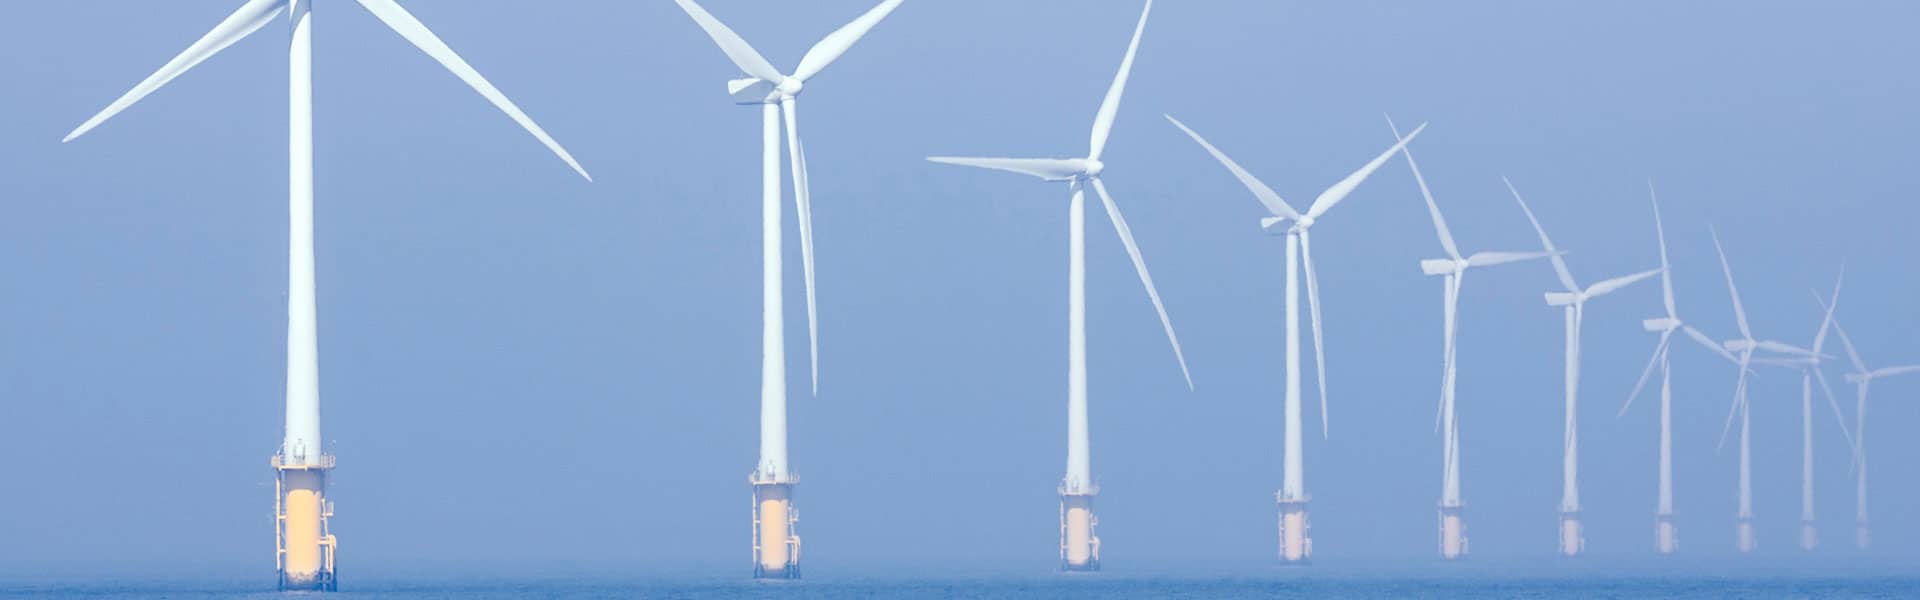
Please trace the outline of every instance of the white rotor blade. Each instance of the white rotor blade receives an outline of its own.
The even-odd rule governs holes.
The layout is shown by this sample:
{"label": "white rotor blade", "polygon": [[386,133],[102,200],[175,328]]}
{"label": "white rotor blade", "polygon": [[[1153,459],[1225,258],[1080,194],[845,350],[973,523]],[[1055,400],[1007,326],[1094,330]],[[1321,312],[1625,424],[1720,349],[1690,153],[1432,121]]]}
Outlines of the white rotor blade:
{"label": "white rotor blade", "polygon": [[1717,230],[1710,226],[1710,233],[1714,242],[1727,282],[1732,301],[1737,323],[1743,339],[1752,339],[1752,333],[1750,329],[1746,314],[1731,272],[1730,266],[1723,248],[1717,236]]}
{"label": "white rotor blade", "polygon": [[1551,253],[1549,257],[1561,282],[1568,292],[1577,293],[1581,291],[1563,260],[1543,228],[1522,197],[1509,179],[1502,177],[1503,181],[1522,208],[1541,240],[1545,251]]}
{"label": "white rotor blade", "polygon": [[1184,132],[1227,168],[1274,216],[1297,220],[1302,216],[1290,206],[1272,189],[1243,168],[1236,162],[1210,143],[1199,134],[1171,115],[1164,115],[1169,121]]}
{"label": "white rotor blade", "polygon": [[[1837,320],[1834,321],[1834,329],[1838,333],[1849,358],[1854,365],[1857,372],[1865,373],[1869,370],[1855,348],[1845,330]],[[1817,301],[1821,303],[1823,309],[1827,308],[1827,302],[1816,293],[1815,296]]]}
{"label": "white rotor blade", "polygon": [[1128,49],[1120,68],[1107,93],[1096,115],[1091,135],[1089,158],[1095,160],[1100,158],[1110,137],[1143,34],[1152,8],[1153,0],[1147,0],[1140,17]]}
{"label": "white rotor blade", "polygon": [[[1824,303],[1825,316],[1811,349],[1813,353],[1817,354],[1821,353],[1829,331],[1834,323],[1834,312],[1840,297],[1845,274],[1843,268],[1835,286],[1831,303]],[[1816,300],[1819,296],[1815,291]]]}
{"label": "white rotor blade", "polygon": [[1664,236],[1664,227],[1657,195],[1649,180],[1649,190],[1656,222],[1656,229],[1660,245],[1662,290],[1664,306],[1669,318],[1678,318],[1667,246]]}
{"label": "white rotor blade", "polygon": [[1032,176],[1051,181],[1063,181],[1085,172],[1084,162],[1076,159],[1025,159],[1003,158],[937,157],[927,157],[928,161],[936,163],[1004,171]]}
{"label": "white rotor blade", "polygon": [[789,151],[795,192],[797,219],[799,228],[807,306],[812,389],[814,396],[818,396],[818,333],[814,250],[810,190],[810,179],[797,116],[797,98],[790,98],[782,103],[788,130]]}
{"label": "white rotor blade", "polygon": [[1751,359],[1751,348],[1741,354],[1738,363],[1740,371],[1735,396],[1724,426],[1716,451],[1724,447],[1731,430],[1734,418],[1745,401],[1747,388],[1747,377]]}
{"label": "white rotor blade", "polygon": [[1588,298],[1600,297],[1651,277],[1665,272],[1665,268],[1651,270],[1635,274],[1603,281],[1588,288],[1585,294]]}
{"label": "white rotor blade", "polygon": [[878,5],[846,25],[830,34],[815,45],[802,59],[793,76],[803,81],[809,80],[830,65],[861,39],[892,12],[902,4],[903,0],[884,0]]}
{"label": "white rotor blade", "polygon": [[1909,366],[1889,367],[1876,370],[1871,372],[1871,377],[1878,378],[1904,374],[1915,372],[1920,372],[1920,364],[1913,366]]}
{"label": "white rotor blade", "polygon": [[1323,439],[1329,435],[1327,404],[1327,382],[1324,358],[1324,349],[1320,305],[1317,286],[1317,277],[1312,256],[1309,230],[1304,229],[1299,232],[1309,302],[1315,354],[1315,362],[1318,378],[1321,406],[1320,414],[1323,422]]}
{"label": "white rotor blade", "polygon": [[693,0],[675,0],[679,5],[709,36],[732,61],[746,74],[777,85],[787,78],[777,70],[758,52],[751,45]]}
{"label": "white rotor blade", "polygon": [[1780,354],[1794,355],[1811,357],[1815,355],[1812,351],[1785,343],[1769,340],[1755,341],[1755,347],[1759,349]]}
{"label": "white rotor blade", "polygon": [[108,106],[67,135],[62,141],[69,142],[85,134],[206,60],[262,28],[285,8],[287,0],[249,0],[205,35]]}
{"label": "white rotor blade", "polygon": [[[1410,149],[1403,146],[1402,151],[1406,158],[1427,206],[1441,244],[1448,255],[1456,261],[1462,258],[1452,234],[1412,154]],[[1406,140],[1400,133],[1390,116],[1386,118],[1397,141]]]}
{"label": "white rotor blade", "polygon": [[1739,359],[1726,350],[1723,345],[1715,342],[1709,337],[1699,330],[1689,325],[1682,326],[1687,335],[1698,343],[1726,359],[1735,364],[1739,364]]}
{"label": "white rotor blade", "polygon": [[565,149],[509,99],[417,19],[393,0],[357,0],[361,5],[390,28],[424,52],[466,83],[536,138],[583,177],[591,181],[591,176]]}
{"label": "white rotor blade", "polygon": [[1509,252],[1490,251],[1477,253],[1467,259],[1469,267],[1487,267],[1548,257],[1551,254],[1544,252]]}
{"label": "white rotor blade", "polygon": [[1152,302],[1159,316],[1190,390],[1194,389],[1192,379],[1171,322],[1149,273],[1139,248],[1123,215],[1105,188],[1103,182],[1097,178],[1092,178],[1092,182],[1104,205],[1118,235],[1121,239]]}
{"label": "white rotor blade", "polygon": [[1808,368],[1813,372],[1829,402],[1830,408],[1836,419],[1847,442],[1850,447],[1854,446],[1854,440],[1853,435],[1848,426],[1844,415],[1823,373],[1816,364]]}
{"label": "white rotor blade", "polygon": [[1318,196],[1307,212],[1308,219],[1318,219],[1351,194],[1361,184],[1396,154],[1400,153],[1407,145],[1421,134],[1428,125],[1423,123],[1405,137],[1398,140],[1395,145],[1337,183]]}
{"label": "white rotor blade", "polygon": [[1648,381],[1662,358],[1668,350],[1671,339],[1672,329],[1663,332],[1653,354],[1644,370],[1641,377],[1634,387],[1624,405],[1616,415],[1617,418],[1624,415],[1631,407],[1633,403]]}

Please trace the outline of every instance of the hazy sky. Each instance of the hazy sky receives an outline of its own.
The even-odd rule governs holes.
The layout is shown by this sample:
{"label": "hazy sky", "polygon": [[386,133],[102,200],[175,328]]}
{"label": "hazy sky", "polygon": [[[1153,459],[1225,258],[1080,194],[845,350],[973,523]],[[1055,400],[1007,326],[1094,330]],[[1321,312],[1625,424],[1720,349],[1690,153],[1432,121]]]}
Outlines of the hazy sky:
{"label": "hazy sky", "polygon": [[[1154,13],[1107,158],[1107,183],[1128,215],[1190,358],[1198,390],[1188,392],[1123,252],[1097,210],[1089,214],[1092,439],[1107,565],[1271,559],[1280,471],[1282,239],[1260,235],[1261,206],[1160,114],[1178,115],[1300,206],[1393,141],[1381,115],[1433,125],[1414,146],[1465,250],[1531,250],[1538,243],[1498,178],[1512,176],[1585,284],[1658,264],[1645,182],[1656,179],[1665,206],[1682,316],[1721,338],[1735,327],[1706,228],[1720,227],[1758,334],[1810,344],[1821,314],[1809,292],[1848,268],[1840,316],[1872,366],[1918,362],[1912,165],[1919,7],[1907,2],[1285,2],[1163,0]],[[579,156],[599,181],[588,185],[476,95],[349,1],[319,0],[316,15],[322,395],[344,564],[568,562],[614,566],[707,563],[748,568],[748,474],[756,460],[759,371],[759,116],[724,94],[737,71],[672,2],[415,0],[406,4]],[[102,568],[271,564],[272,455],[281,440],[286,232],[286,26],[273,24],[72,145],[59,138],[226,16],[236,0],[17,2],[0,21],[0,316],[0,569],[55,563]],[[788,249],[792,445],[807,556],[819,564],[992,561],[1052,567],[1065,426],[1066,186],[924,163],[926,154],[1076,156],[1139,11],[1135,0],[910,0],[804,95],[819,252],[821,397],[808,398],[797,252]],[[1315,229],[1327,329],[1333,437],[1306,442],[1317,558],[1431,557],[1439,483],[1440,286],[1416,261],[1442,255],[1404,161],[1394,161]],[[1476,556],[1533,558],[1551,553],[1560,482],[1562,316],[1539,297],[1555,284],[1547,264],[1491,269],[1467,281],[1460,344],[1465,496]],[[1658,284],[1646,283],[1589,306],[1582,410],[1589,548],[1596,556],[1649,554],[1655,495],[1655,404],[1613,418],[1656,342],[1638,323],[1659,313]],[[1713,452],[1736,372],[1696,346],[1676,346],[1677,495],[1687,553],[1731,555],[1736,454]],[[1798,375],[1769,370],[1754,384],[1755,492],[1763,553],[1790,555],[1800,505]],[[1876,385],[1872,441],[1877,554],[1920,558],[1920,518],[1903,463],[1919,456],[1920,377]],[[872,2],[711,0],[708,7],[783,68]],[[1849,552],[1853,495],[1840,435],[1823,406],[1815,416],[1824,553]],[[1853,395],[1830,369],[1851,419]]]}

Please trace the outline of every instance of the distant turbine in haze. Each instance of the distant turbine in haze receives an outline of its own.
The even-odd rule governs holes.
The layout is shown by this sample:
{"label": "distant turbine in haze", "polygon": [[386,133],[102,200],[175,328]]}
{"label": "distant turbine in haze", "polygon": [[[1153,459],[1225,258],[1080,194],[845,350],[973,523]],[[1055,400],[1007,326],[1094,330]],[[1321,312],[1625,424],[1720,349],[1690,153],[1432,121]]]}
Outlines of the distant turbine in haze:
{"label": "distant turbine in haze", "polygon": [[[1912,373],[1920,373],[1920,365],[1900,366],[1870,369],[1861,358],[1845,330],[1836,319],[1832,325],[1839,336],[1855,371],[1844,377],[1856,386],[1857,396],[1856,424],[1854,430],[1856,490],[1856,545],[1861,549],[1869,548],[1871,541],[1867,505],[1867,480],[1866,421],[1868,391],[1872,383],[1879,379]],[[1822,306],[1830,311],[1832,307]]]}
{"label": "distant turbine in haze", "polygon": [[1306,506],[1309,498],[1304,485],[1304,458],[1302,444],[1300,362],[1298,321],[1299,287],[1298,268],[1304,263],[1310,305],[1321,400],[1323,436],[1327,429],[1325,366],[1317,278],[1311,252],[1310,230],[1324,214],[1346,197],[1424,129],[1424,125],[1352,174],[1321,193],[1305,214],[1297,212],[1275,192],[1183,123],[1167,114],[1167,118],[1226,167],[1271,213],[1261,220],[1262,229],[1268,232],[1290,220],[1295,224],[1286,229],[1286,353],[1285,426],[1283,487],[1276,496],[1281,508],[1280,523],[1281,560],[1285,562],[1308,561],[1311,544]]}
{"label": "distant turbine in haze", "polygon": [[[332,503],[325,498],[326,482],[335,460],[324,452],[320,434],[317,317],[314,267],[312,61],[312,0],[248,0],[233,14],[161,68],[69,134],[64,141],[71,141],[89,132],[214,55],[265,27],[284,10],[290,16],[290,208],[286,420],[284,445],[273,461],[277,470],[280,586],[284,589],[334,589],[334,536],[327,532]],[[572,156],[507,98],[395,0],[357,0],[361,6],[481,94],[585,178],[591,178]]]}
{"label": "distant turbine in haze", "polygon": [[1566,340],[1565,389],[1565,420],[1563,458],[1563,494],[1560,506],[1559,551],[1563,556],[1576,556],[1583,553],[1585,543],[1578,488],[1578,406],[1580,351],[1580,339],[1586,302],[1661,273],[1660,268],[1604,281],[1583,289],[1576,283],[1564,261],[1557,252],[1547,234],[1510,181],[1505,182],[1536,230],[1565,291],[1545,293],[1547,305],[1564,307]]}
{"label": "distant turbine in haze", "polygon": [[730,81],[728,89],[736,104],[762,106],[763,126],[763,337],[760,461],[750,478],[754,488],[755,577],[798,578],[798,536],[793,532],[792,487],[797,483],[788,462],[782,251],[780,159],[780,124],[784,114],[795,196],[807,305],[812,391],[818,394],[818,357],[814,251],[810,191],[804,146],[799,130],[797,99],[808,80],[823,71],[897,8],[904,0],[885,0],[849,24],[830,34],[808,51],[792,75],[780,73],[748,43],[693,0],[675,0],[748,78]]}
{"label": "distant turbine in haze", "polygon": [[1089,571],[1099,569],[1098,541],[1092,503],[1099,489],[1092,480],[1087,418],[1085,300],[1085,188],[1090,186],[1097,192],[1155,308],[1189,388],[1193,385],[1176,335],[1127,222],[1101,181],[1105,166],[1100,160],[1110,137],[1153,2],[1147,0],[1124,59],[1095,117],[1088,154],[1085,158],[1049,159],[929,157],[931,162],[1011,172],[1068,184],[1072,193],[1069,205],[1069,373],[1068,456],[1066,473],[1059,490],[1062,500],[1062,568],[1071,571]]}
{"label": "distant turbine in haze", "polygon": [[[1811,349],[1811,354],[1801,357],[1756,359],[1755,362],[1800,369],[1803,376],[1802,386],[1803,396],[1801,409],[1803,441],[1802,464],[1802,485],[1801,548],[1810,552],[1817,545],[1818,537],[1814,508],[1813,413],[1812,384],[1817,378],[1849,447],[1857,451],[1851,457],[1858,459],[1857,450],[1840,408],[1822,371],[1822,352],[1829,330],[1833,323],[1833,311],[1836,307],[1844,277],[1836,283],[1832,304],[1822,303],[1826,312]],[[1816,292],[1816,301],[1820,300]]]}

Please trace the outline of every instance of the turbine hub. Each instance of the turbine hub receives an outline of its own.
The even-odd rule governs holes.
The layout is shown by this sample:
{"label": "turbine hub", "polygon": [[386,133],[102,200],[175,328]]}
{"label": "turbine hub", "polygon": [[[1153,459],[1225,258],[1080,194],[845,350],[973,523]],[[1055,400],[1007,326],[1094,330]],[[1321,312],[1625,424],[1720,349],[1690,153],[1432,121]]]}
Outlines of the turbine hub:
{"label": "turbine hub", "polygon": [[1088,177],[1096,177],[1103,173],[1105,166],[1103,162],[1096,159],[1088,159],[1084,173]]}
{"label": "turbine hub", "polygon": [[790,98],[799,95],[804,88],[804,82],[797,78],[788,77],[777,86],[778,91],[784,96]]}

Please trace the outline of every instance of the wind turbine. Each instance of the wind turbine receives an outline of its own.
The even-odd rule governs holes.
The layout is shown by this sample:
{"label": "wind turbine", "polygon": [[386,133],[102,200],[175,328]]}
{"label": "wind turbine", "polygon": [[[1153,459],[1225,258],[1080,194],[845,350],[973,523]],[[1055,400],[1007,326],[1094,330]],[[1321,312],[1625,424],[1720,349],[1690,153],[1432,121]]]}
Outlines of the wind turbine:
{"label": "wind turbine", "polygon": [[1051,159],[931,157],[927,158],[936,163],[1004,171],[1033,176],[1049,182],[1067,183],[1071,191],[1069,206],[1069,306],[1068,441],[1066,473],[1059,488],[1061,499],[1061,554],[1063,571],[1098,571],[1100,542],[1095,530],[1094,501],[1099,489],[1092,479],[1087,414],[1085,291],[1085,188],[1090,186],[1097,192],[1160,319],[1189,389],[1193,383],[1172,325],[1125,218],[1101,181],[1106,166],[1100,160],[1110,137],[1153,2],[1147,0],[1122,63],[1098,111],[1092,129],[1089,153],[1085,158]]}
{"label": "wind turbine", "polygon": [[[267,26],[284,11],[291,22],[289,51],[290,141],[290,200],[286,426],[282,449],[272,460],[277,476],[276,518],[281,589],[334,589],[335,537],[328,532],[333,503],[325,499],[326,482],[336,460],[324,451],[320,435],[316,292],[314,270],[312,61],[313,11],[312,0],[248,0],[231,15],[143,81],[70,133],[63,141],[71,141],[87,133],[225,49]],[[357,0],[362,7],[473,88],[588,180],[592,179],[576,160],[518,107],[395,0]]]}
{"label": "wind turbine", "polygon": [[[1857,450],[1840,408],[1822,371],[1822,351],[1829,330],[1833,323],[1833,312],[1836,307],[1845,273],[1836,283],[1832,305],[1821,301],[1826,312],[1809,355],[1800,357],[1757,359],[1761,363],[1800,369],[1803,375],[1802,430],[1803,435],[1801,545],[1803,550],[1811,551],[1817,546],[1818,536],[1814,508],[1814,487],[1812,382],[1817,379],[1829,402],[1830,407],[1850,448],[1855,448],[1854,460],[1858,458]],[[1816,301],[1820,300],[1816,292]]]}
{"label": "wind turbine", "polygon": [[1865,430],[1868,392],[1872,382],[1878,379],[1912,373],[1920,372],[1920,365],[1899,366],[1870,369],[1861,358],[1843,327],[1836,319],[1832,325],[1838,334],[1855,370],[1844,377],[1856,386],[1857,396],[1856,425],[1854,429],[1856,492],[1856,544],[1861,550],[1869,547],[1871,540],[1867,507],[1867,459]]}
{"label": "wind turbine", "polygon": [[1585,545],[1578,488],[1578,405],[1580,337],[1586,302],[1661,273],[1664,269],[1656,269],[1604,281],[1583,289],[1576,283],[1568,268],[1537,219],[1509,179],[1506,184],[1536,230],[1564,288],[1565,292],[1549,292],[1545,294],[1547,305],[1564,307],[1566,339],[1565,390],[1565,419],[1563,457],[1563,493],[1559,514],[1559,553],[1571,557],[1583,554]]}
{"label": "wind turbine", "polygon": [[[1459,429],[1455,404],[1457,373],[1456,355],[1458,302],[1465,274],[1471,269],[1539,259],[1549,255],[1545,252],[1519,252],[1489,251],[1463,256],[1409,148],[1402,148],[1421,191],[1446,258],[1421,260],[1421,269],[1428,276],[1443,276],[1443,380],[1437,427],[1442,433],[1443,483],[1438,512],[1440,523],[1440,554],[1445,559],[1452,560],[1464,557],[1468,551],[1462,499],[1459,459]],[[1389,117],[1389,125],[1396,138],[1404,141],[1397,128]]]}
{"label": "wind turbine", "polygon": [[1280,557],[1283,562],[1302,562],[1310,559],[1311,545],[1306,507],[1310,497],[1305,490],[1301,415],[1300,344],[1298,327],[1299,281],[1298,269],[1304,262],[1314,338],[1324,436],[1327,430],[1326,383],[1320,306],[1317,281],[1310,245],[1310,229],[1333,207],[1344,199],[1423,130],[1424,124],[1407,137],[1319,195],[1306,213],[1297,212],[1275,192],[1179,120],[1167,114],[1167,119],[1183,131],[1221,163],[1270,211],[1271,216],[1261,219],[1262,229],[1270,233],[1290,219],[1295,224],[1286,229],[1286,354],[1285,431],[1283,487],[1276,495],[1280,510]]}
{"label": "wind turbine", "polygon": [[1742,553],[1749,553],[1756,549],[1757,543],[1753,522],[1751,484],[1750,409],[1747,396],[1748,390],[1747,380],[1755,351],[1762,350],[1782,354],[1806,356],[1810,351],[1776,341],[1755,339],[1751,329],[1724,250],[1717,236],[1717,230],[1710,230],[1727,282],[1741,338],[1725,342],[1722,347],[1738,356],[1739,375],[1734,398],[1719,444],[1723,447],[1737,413],[1741,423],[1738,492],[1738,511],[1736,519],[1736,549]]}
{"label": "wind turbine", "polygon": [[760,461],[749,479],[754,491],[753,538],[756,577],[798,578],[799,537],[793,529],[798,516],[792,505],[794,486],[798,483],[788,461],[782,252],[780,158],[781,121],[784,115],[795,196],[807,306],[812,392],[818,394],[818,357],[814,251],[809,184],[804,147],[800,133],[796,102],[806,82],[827,68],[897,8],[904,0],[885,0],[850,23],[826,36],[806,53],[792,75],[781,73],[746,41],[692,0],[675,0],[748,78],[730,81],[727,88],[735,104],[762,107],[763,132],[763,345]]}
{"label": "wind turbine", "polygon": [[1667,248],[1657,197],[1650,184],[1649,189],[1660,243],[1661,271],[1665,317],[1645,320],[1642,325],[1646,331],[1658,333],[1660,337],[1650,361],[1619,414],[1624,416],[1647,383],[1656,367],[1661,371],[1660,423],[1658,479],[1658,499],[1656,519],[1656,551],[1661,554],[1672,554],[1679,549],[1672,478],[1671,374],[1670,356],[1672,337],[1675,332],[1684,332],[1688,337],[1734,364],[1740,361],[1699,330],[1681,320],[1677,312]]}

